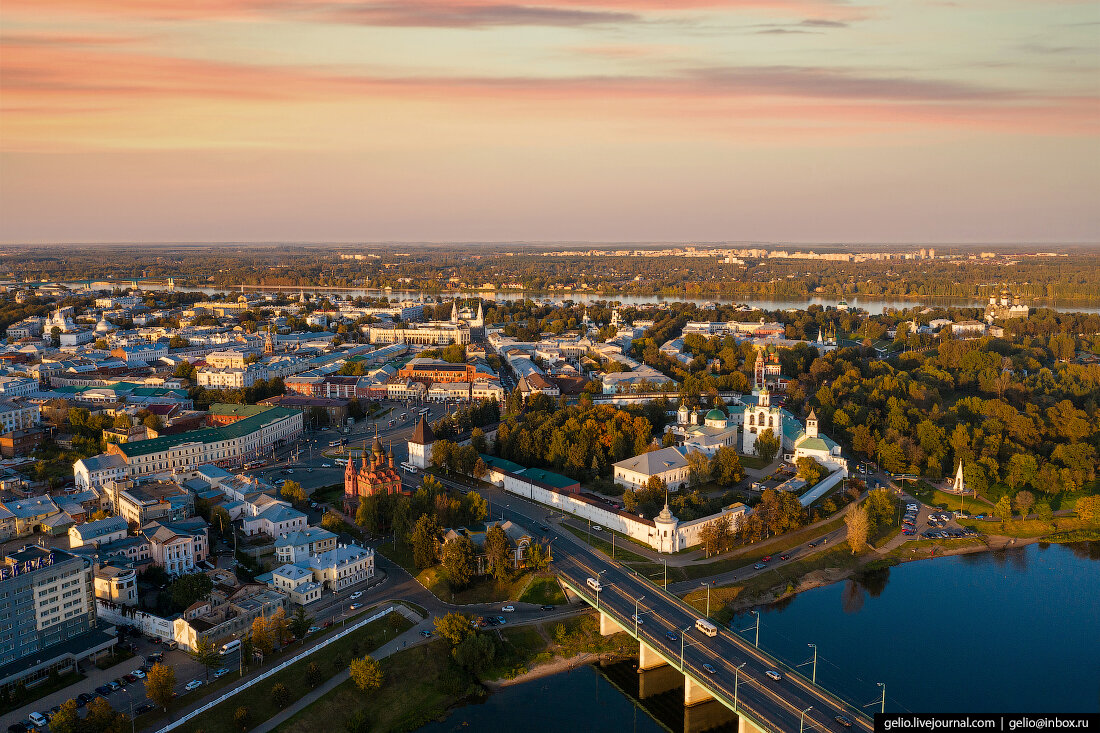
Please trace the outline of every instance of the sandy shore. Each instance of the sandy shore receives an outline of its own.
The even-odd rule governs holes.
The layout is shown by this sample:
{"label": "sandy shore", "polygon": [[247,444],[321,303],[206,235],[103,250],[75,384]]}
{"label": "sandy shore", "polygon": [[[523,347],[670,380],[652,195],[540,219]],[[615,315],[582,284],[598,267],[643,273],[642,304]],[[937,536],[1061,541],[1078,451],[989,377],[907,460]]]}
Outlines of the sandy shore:
{"label": "sandy shore", "polygon": [[[616,655],[603,655],[588,653],[584,653],[568,658],[557,656],[550,660],[539,664],[532,668],[528,672],[511,679],[501,679],[483,683],[490,692],[503,688],[570,671],[574,669],[588,665],[605,658],[616,659]],[[627,659],[632,657],[625,656],[621,659]]]}

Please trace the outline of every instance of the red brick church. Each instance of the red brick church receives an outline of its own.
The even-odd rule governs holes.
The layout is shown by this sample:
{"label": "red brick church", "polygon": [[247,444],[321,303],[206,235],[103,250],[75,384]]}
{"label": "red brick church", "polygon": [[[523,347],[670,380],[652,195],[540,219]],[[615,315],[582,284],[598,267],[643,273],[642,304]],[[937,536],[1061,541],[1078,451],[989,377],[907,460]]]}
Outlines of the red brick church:
{"label": "red brick church", "polygon": [[380,439],[376,436],[368,463],[365,450],[363,463],[360,469],[356,471],[354,458],[349,457],[345,477],[344,512],[353,516],[357,509],[360,497],[372,496],[382,494],[397,494],[403,491],[399,472],[395,468],[392,447],[387,460]]}

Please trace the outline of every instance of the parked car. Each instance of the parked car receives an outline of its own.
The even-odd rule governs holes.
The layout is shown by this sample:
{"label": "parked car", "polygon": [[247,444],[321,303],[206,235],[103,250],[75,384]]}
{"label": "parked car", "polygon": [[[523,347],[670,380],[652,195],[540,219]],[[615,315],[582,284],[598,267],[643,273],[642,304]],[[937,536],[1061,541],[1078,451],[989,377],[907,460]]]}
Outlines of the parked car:
{"label": "parked car", "polygon": [[779,681],[783,679],[781,673],[775,670],[766,670],[765,675],[774,681]]}
{"label": "parked car", "polygon": [[138,681],[138,678],[132,673],[124,675],[123,679],[127,682],[132,684]]}
{"label": "parked car", "polygon": [[92,700],[95,696],[89,693],[80,693],[75,699],[78,707],[82,707]]}
{"label": "parked car", "polygon": [[40,728],[44,728],[49,723],[45,716],[38,712],[32,712],[28,716],[33,725]]}
{"label": "parked car", "polygon": [[193,679],[185,685],[185,690],[190,691],[197,689],[202,686],[203,682],[197,679]]}
{"label": "parked car", "polygon": [[113,691],[118,691],[122,689],[125,685],[119,680],[117,679],[107,683],[107,686]]}
{"label": "parked car", "polygon": [[217,670],[213,673],[214,679],[218,679],[228,674],[230,670],[224,667]]}
{"label": "parked car", "polygon": [[506,618],[502,616],[497,616],[496,618],[497,622],[501,625],[503,625],[507,623]]}
{"label": "parked car", "polygon": [[422,637],[429,638],[432,636],[432,632],[429,630],[421,630],[419,633]]}
{"label": "parked car", "polygon": [[101,695],[105,696],[111,694],[114,690],[108,685],[102,685],[95,688],[95,692]]}

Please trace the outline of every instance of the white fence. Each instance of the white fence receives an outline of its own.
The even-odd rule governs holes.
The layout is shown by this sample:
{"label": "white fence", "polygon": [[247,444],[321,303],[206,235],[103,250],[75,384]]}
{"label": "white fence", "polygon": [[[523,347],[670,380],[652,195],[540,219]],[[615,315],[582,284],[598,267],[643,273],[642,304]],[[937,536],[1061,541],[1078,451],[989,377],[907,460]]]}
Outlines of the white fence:
{"label": "white fence", "polygon": [[300,653],[252,679],[236,687],[210,702],[161,728],[157,733],[166,733],[177,728],[184,723],[224,702],[243,690],[266,679],[351,633],[365,625],[384,617],[397,609],[393,605],[375,614],[330,637],[313,647]]}

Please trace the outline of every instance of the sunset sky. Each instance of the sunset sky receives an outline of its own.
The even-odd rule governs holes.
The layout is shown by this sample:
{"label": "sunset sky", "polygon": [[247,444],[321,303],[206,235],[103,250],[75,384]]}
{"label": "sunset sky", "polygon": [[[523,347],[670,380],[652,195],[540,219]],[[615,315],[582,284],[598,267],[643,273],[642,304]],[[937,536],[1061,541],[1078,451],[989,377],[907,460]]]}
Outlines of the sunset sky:
{"label": "sunset sky", "polygon": [[729,241],[1095,241],[1100,238],[1100,3],[1081,0],[515,0],[405,0],[2,0],[0,18],[0,241],[452,240]]}

